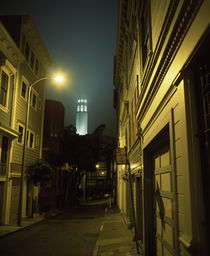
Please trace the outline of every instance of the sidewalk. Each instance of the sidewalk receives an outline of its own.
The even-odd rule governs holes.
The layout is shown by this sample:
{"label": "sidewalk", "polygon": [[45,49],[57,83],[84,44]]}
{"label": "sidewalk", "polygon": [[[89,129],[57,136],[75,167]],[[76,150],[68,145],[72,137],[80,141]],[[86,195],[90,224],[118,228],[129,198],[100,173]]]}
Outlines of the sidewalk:
{"label": "sidewalk", "polygon": [[99,237],[96,243],[93,254],[92,256],[138,256],[141,254],[137,254],[136,244],[133,240],[133,238],[134,234],[128,229],[127,228],[121,215],[118,209],[111,209],[109,214],[105,214],[104,221],[100,228]]}
{"label": "sidewalk", "polygon": [[22,219],[22,225],[21,227],[17,226],[17,224],[16,223],[12,224],[4,225],[0,225],[0,239],[8,235],[20,230],[28,227],[45,220],[46,218],[50,218],[55,216],[63,212],[64,211],[58,210],[53,210],[45,214],[39,215],[34,215],[34,217],[32,218],[29,217],[25,218]]}

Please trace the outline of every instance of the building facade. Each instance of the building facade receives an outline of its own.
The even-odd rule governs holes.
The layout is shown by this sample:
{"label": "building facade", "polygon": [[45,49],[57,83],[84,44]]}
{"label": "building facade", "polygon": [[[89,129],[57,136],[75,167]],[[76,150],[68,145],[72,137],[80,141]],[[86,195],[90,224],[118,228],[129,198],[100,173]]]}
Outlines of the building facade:
{"label": "building facade", "polygon": [[[128,170],[129,165],[117,165],[117,198],[118,206],[124,214],[126,221],[132,225],[136,219],[138,245],[143,255],[208,255],[209,250],[207,241],[210,233],[210,227],[208,218],[209,206],[208,202],[210,177],[209,168],[210,157],[209,124],[209,60],[210,54],[208,46],[210,42],[210,1],[154,1],[120,0],[117,45],[117,52],[114,62],[114,79],[115,87],[114,100],[118,121],[118,146],[122,148],[126,147],[128,160],[130,165],[132,191],[130,188]],[[134,207],[134,216],[132,209],[132,202]]]}
{"label": "building facade", "polygon": [[[15,130],[18,135],[17,139],[13,140],[10,151],[10,156],[8,160],[8,168],[7,175],[8,181],[6,188],[4,223],[11,223],[17,221],[18,204],[19,200],[20,182],[22,164],[24,137],[25,132],[27,132],[27,138],[25,158],[22,213],[23,217],[31,214],[33,202],[37,197],[37,189],[36,189],[28,183],[25,173],[27,166],[32,165],[36,161],[42,157],[42,145],[44,109],[45,87],[42,81],[33,86],[32,89],[31,98],[28,99],[28,86],[41,78],[46,76],[46,71],[51,63],[50,57],[30,16],[24,15],[22,16],[0,16],[0,20],[5,30],[13,48],[15,47],[17,51],[16,56],[20,56],[20,60],[15,65],[13,84],[13,98],[11,102],[12,106],[10,111],[7,111],[8,115],[11,113],[10,123],[11,121],[11,129]],[[25,124],[27,103],[29,99],[30,102],[28,129],[29,130],[25,131]],[[11,57],[8,55],[8,61],[11,61]],[[2,41],[7,41],[8,40],[2,37]]]}
{"label": "building facade", "polygon": [[77,104],[76,120],[76,124],[77,134],[82,135],[86,135],[88,132],[88,120],[87,103],[87,99],[78,99]]}
{"label": "building facade", "polygon": [[3,224],[7,222],[8,210],[8,189],[9,177],[10,165],[12,142],[18,137],[18,133],[14,126],[14,111],[15,107],[14,103],[15,95],[15,88],[17,77],[19,63],[23,61],[23,57],[18,48],[11,37],[8,33],[3,24],[0,22],[0,82],[0,224]]}
{"label": "building facade", "polygon": [[61,207],[64,202],[65,182],[66,172],[65,174],[66,169],[63,169],[61,155],[62,157],[62,148],[64,137],[64,115],[65,111],[64,107],[62,103],[57,101],[47,99],[49,100],[45,100],[44,130],[43,141],[43,158],[46,162],[50,164],[54,170],[55,173],[53,181],[48,189],[42,188],[40,189],[39,198],[39,208],[41,212]]}

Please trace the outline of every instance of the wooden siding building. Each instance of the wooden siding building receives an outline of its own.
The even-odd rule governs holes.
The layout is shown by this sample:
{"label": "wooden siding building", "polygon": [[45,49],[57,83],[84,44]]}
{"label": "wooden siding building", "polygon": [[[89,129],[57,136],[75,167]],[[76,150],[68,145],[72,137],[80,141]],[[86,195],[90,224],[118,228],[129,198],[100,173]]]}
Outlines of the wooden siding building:
{"label": "wooden siding building", "polygon": [[[24,135],[27,131],[27,142],[25,158],[25,164],[26,168],[42,157],[42,145],[44,113],[45,87],[44,82],[42,81],[33,86],[31,95],[29,115],[28,130],[25,131],[25,123],[28,98],[28,91],[29,85],[41,78],[46,76],[47,69],[51,63],[50,57],[30,16],[26,15],[14,15],[9,16],[0,16],[1,25],[5,33],[4,37],[1,37],[1,45],[6,44],[9,39],[11,41],[7,48],[7,49],[11,56],[7,55],[7,62],[12,62],[12,58],[18,59],[14,64],[14,75],[10,76],[11,83],[13,83],[13,90],[10,95],[12,95],[11,105],[7,113],[7,117],[10,118],[10,126],[15,132],[17,139],[15,139],[11,145],[11,153],[8,162],[8,169],[7,176],[8,178],[6,204],[6,212],[4,219],[4,223],[11,223],[17,221],[17,216],[19,197],[21,169],[23,152]],[[23,217],[31,214],[32,210],[32,202],[37,198],[37,190],[27,184],[27,179],[24,177],[23,198],[23,202],[22,209]],[[1,114],[1,121],[2,123],[4,112],[3,114],[0,108]],[[16,52],[12,49],[14,48]]]}

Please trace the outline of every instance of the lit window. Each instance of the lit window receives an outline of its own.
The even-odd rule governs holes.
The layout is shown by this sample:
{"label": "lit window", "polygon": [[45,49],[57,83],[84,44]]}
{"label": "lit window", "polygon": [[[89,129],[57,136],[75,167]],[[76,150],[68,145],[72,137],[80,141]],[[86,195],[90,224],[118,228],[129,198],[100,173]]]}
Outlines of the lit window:
{"label": "lit window", "polygon": [[9,78],[7,74],[3,71],[2,70],[1,77],[1,81],[0,96],[0,104],[6,107],[7,103],[8,88],[8,84]]}
{"label": "lit window", "polygon": [[84,100],[85,103],[87,103],[87,100]]}
{"label": "lit window", "polygon": [[79,98],[78,103],[80,103],[80,99]]}
{"label": "lit window", "polygon": [[79,111],[79,106],[77,106],[77,111]]}
{"label": "lit window", "polygon": [[81,112],[83,112],[83,105],[81,105]]}
{"label": "lit window", "polygon": [[83,102],[83,99],[81,99],[81,102]]}
{"label": "lit window", "polygon": [[87,110],[87,106],[84,106],[85,110],[86,113]]}

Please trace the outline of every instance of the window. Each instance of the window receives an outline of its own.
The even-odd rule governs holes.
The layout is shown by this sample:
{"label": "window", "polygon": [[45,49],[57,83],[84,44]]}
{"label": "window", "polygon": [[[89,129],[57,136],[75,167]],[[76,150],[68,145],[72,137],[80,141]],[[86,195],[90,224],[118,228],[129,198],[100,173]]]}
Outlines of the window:
{"label": "window", "polygon": [[26,145],[31,148],[34,148],[35,140],[35,133],[33,131],[29,130],[27,132],[27,138]]}
{"label": "window", "polygon": [[29,60],[30,47],[28,43],[26,41],[25,46],[24,54],[26,59],[28,62]]}
{"label": "window", "polygon": [[35,108],[36,108],[37,98],[35,94],[33,94],[32,97],[32,107]]}
{"label": "window", "polygon": [[38,108],[40,111],[42,107],[42,100],[39,96],[38,98],[38,102],[37,100]]}
{"label": "window", "polygon": [[19,132],[18,141],[19,143],[23,144],[24,129],[24,127],[23,126],[19,124],[18,127],[18,134]]}
{"label": "window", "polygon": [[21,95],[25,100],[26,98],[27,85],[26,84],[23,80],[22,83]]}
{"label": "window", "polygon": [[40,144],[40,135],[38,133],[36,136],[36,146],[39,146]]}
{"label": "window", "polygon": [[32,69],[34,68],[34,64],[35,58],[33,51],[31,51],[30,60],[30,65]]}
{"label": "window", "polygon": [[1,75],[1,81],[0,96],[0,104],[6,107],[7,103],[8,87],[9,80],[9,76],[2,70]]}
{"label": "window", "polygon": [[141,18],[141,43],[142,61],[142,66],[144,67],[146,63],[147,58],[151,49],[151,45],[150,24],[150,19],[149,6],[150,5],[146,4],[143,14]]}
{"label": "window", "polygon": [[23,54],[25,51],[25,43],[26,39],[24,34],[23,34],[22,39],[21,50]]}
{"label": "window", "polygon": [[33,135],[35,134],[30,131],[29,143],[29,147],[32,148],[34,147],[34,138],[35,136]]}
{"label": "window", "polygon": [[26,145],[28,145],[29,132],[27,129],[26,141]]}
{"label": "window", "polygon": [[30,99],[30,103],[32,107],[36,110],[37,110],[37,107],[38,95],[35,90],[32,89]]}
{"label": "window", "polygon": [[36,75],[38,75],[39,69],[39,63],[37,59],[36,58],[35,67],[35,71]]}

